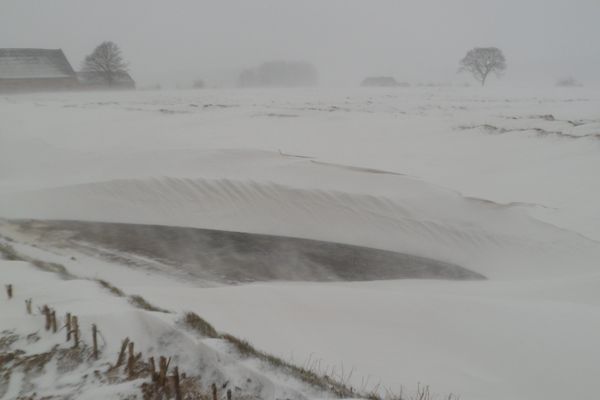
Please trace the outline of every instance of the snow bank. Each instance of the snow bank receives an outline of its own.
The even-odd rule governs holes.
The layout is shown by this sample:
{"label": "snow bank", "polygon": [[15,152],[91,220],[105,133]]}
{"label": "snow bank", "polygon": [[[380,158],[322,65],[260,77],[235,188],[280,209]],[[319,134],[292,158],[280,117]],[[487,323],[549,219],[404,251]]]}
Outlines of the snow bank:
{"label": "snow bank", "polygon": [[[220,330],[234,333],[251,341],[255,346],[301,365],[310,365],[360,388],[374,388],[379,382],[386,389],[413,393],[418,382],[430,385],[435,394],[455,393],[468,400],[534,399],[557,400],[572,396],[579,398],[599,390],[595,365],[600,354],[595,345],[600,329],[600,299],[597,295],[600,277],[597,273],[582,277],[510,281],[461,282],[409,280],[361,283],[282,283],[256,284],[231,287],[197,288],[192,284],[150,274],[143,270],[92,259],[66,248],[52,248],[51,252],[16,243],[19,251],[65,264],[72,273],[121,281],[124,292],[139,294],[152,303],[175,312],[193,311],[215,325]],[[96,322],[104,334],[108,331],[112,337],[130,336],[148,354],[181,354],[177,360],[188,371],[202,371],[206,374],[236,379],[249,376],[257,382],[267,382],[264,390],[302,390],[273,371],[267,373],[251,363],[239,364],[223,352],[225,348],[209,339],[199,341],[184,331],[174,330],[170,314],[150,313],[132,309],[123,298],[112,297],[88,280],[61,281],[24,263],[2,261],[2,281],[15,283],[15,300],[0,303],[0,328],[16,327],[27,333],[40,329],[40,316],[25,316],[22,298],[33,297],[35,302],[47,302],[61,312],[67,309],[80,313],[83,327]],[[55,338],[50,333],[28,351],[40,350],[52,343],[62,344],[63,334]],[[111,339],[105,350],[108,363],[116,358],[119,340]],[[90,394],[101,389],[91,384]],[[84,331],[84,341],[89,341],[89,334]],[[49,382],[45,388],[50,391],[54,388]]]}
{"label": "snow bank", "polygon": [[[224,154],[219,158],[219,149],[273,151],[310,156],[319,161],[403,173],[470,196],[505,204],[518,202],[535,205],[529,212],[545,221],[600,240],[600,222],[595,206],[600,198],[595,172],[600,168],[597,132],[600,94],[596,91],[579,88],[540,91],[461,88],[412,88],[390,90],[202,91],[50,94],[1,98],[0,118],[3,122],[0,137],[4,145],[0,149],[0,193],[113,180],[169,176],[179,178],[243,179],[264,183],[276,175],[281,163],[269,164],[274,157],[238,154],[242,161],[226,166],[234,157]],[[459,127],[483,125],[496,126],[503,134],[494,134],[476,129],[464,130]],[[291,186],[306,180],[298,174],[277,182]],[[563,136],[539,134],[545,132],[561,132]],[[355,188],[362,187],[364,180],[353,182]]]}
{"label": "snow bank", "polygon": [[[541,276],[582,274],[596,269],[596,261],[600,255],[600,246],[578,235],[539,222],[527,216],[519,206],[505,206],[464,197],[403,176],[332,170],[306,161],[306,168],[295,164],[295,171],[323,182],[335,182],[336,175],[345,178],[354,176],[359,189],[365,190],[361,183],[364,179],[373,189],[370,194],[354,193],[320,189],[307,190],[278,184],[229,180],[189,179],[173,178],[122,180],[72,186],[4,197],[0,201],[0,208],[11,211],[7,216],[15,218],[36,218],[118,222],[196,227],[307,238],[379,248],[451,262],[493,278],[521,279]],[[394,195],[389,197],[377,194],[378,187],[386,195],[393,189]]]}
{"label": "snow bank", "polygon": [[183,304],[224,329],[245,337],[257,346],[301,363],[313,363],[339,377],[343,375],[358,387],[381,385],[397,393],[403,384],[406,393],[413,393],[418,382],[428,385],[441,397],[453,392],[465,400],[544,399],[586,398],[600,390],[596,367],[600,352],[595,344],[600,333],[600,301],[597,296],[600,274],[592,277],[568,280],[545,280],[534,283],[496,282],[467,283],[400,281],[342,284],[260,284],[199,290],[182,289],[176,299],[159,288],[143,290],[145,296],[170,307]]}
{"label": "snow bank", "polygon": [[[122,341],[126,336],[135,343],[135,351],[143,354],[142,362],[152,355],[156,360],[161,355],[172,357],[171,366],[178,366],[181,373],[191,376],[200,376],[205,393],[209,392],[211,383],[226,384],[238,395],[278,398],[303,399],[307,397],[329,397],[323,393],[271,368],[267,368],[254,360],[241,359],[219,339],[200,338],[176,323],[182,314],[166,314],[135,309],[122,297],[117,297],[102,289],[95,281],[80,279],[60,280],[57,275],[40,270],[25,262],[0,260],[0,277],[3,284],[13,284],[14,296],[9,300],[4,298],[0,303],[0,330],[2,338],[16,337],[16,340],[3,340],[0,352],[23,351],[26,356],[69,349],[73,344],[65,342],[65,332],[61,325],[66,311],[79,317],[81,352],[72,353],[73,363],[63,362],[60,356],[51,358],[48,363],[39,362],[39,367],[10,369],[0,382],[0,399],[8,399],[35,394],[42,396],[71,396],[84,399],[104,399],[108,396],[125,396],[140,393],[139,386],[150,379],[139,378],[128,382],[118,368],[109,379],[103,377],[116,361]],[[35,308],[47,305],[56,311],[59,322],[59,332],[44,331],[44,318]],[[98,325],[100,357],[97,361],[90,357],[91,324]],[[33,316],[25,312],[24,300],[29,298],[33,299]]]}

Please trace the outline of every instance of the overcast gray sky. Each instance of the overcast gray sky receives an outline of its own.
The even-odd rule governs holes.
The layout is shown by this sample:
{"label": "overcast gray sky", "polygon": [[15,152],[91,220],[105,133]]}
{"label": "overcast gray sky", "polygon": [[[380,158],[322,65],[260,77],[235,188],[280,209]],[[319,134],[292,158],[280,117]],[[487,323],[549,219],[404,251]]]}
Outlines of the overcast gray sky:
{"label": "overcast gray sky", "polygon": [[469,77],[457,75],[458,61],[469,48],[476,46],[497,46],[505,52],[509,68],[501,84],[531,82],[553,84],[557,77],[572,75],[584,83],[600,82],[600,0],[294,0],[241,0],[237,1],[167,0],[0,0],[0,47],[62,48],[76,70],[84,56],[103,40],[111,40],[120,45],[134,77],[141,84],[187,82],[199,77],[213,82],[263,61],[285,59],[310,61],[318,68],[324,85],[354,85],[366,75],[393,75],[400,81],[467,81]]}

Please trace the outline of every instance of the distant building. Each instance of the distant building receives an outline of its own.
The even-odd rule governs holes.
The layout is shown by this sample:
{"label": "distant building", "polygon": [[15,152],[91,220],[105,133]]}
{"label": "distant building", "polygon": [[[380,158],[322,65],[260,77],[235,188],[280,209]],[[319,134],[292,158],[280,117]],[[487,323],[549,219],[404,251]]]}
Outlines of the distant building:
{"label": "distant building", "polygon": [[0,92],[22,92],[68,90],[77,89],[79,85],[76,74],[61,49],[0,49]]}
{"label": "distant building", "polygon": [[112,83],[110,83],[106,76],[100,72],[84,72],[82,71],[77,73],[77,77],[83,89],[136,89],[136,83],[127,72],[123,72],[115,73],[112,78]]}
{"label": "distant building", "polygon": [[410,86],[406,83],[400,83],[395,80],[395,78],[387,76],[377,76],[373,77],[367,77],[362,81],[361,86],[366,87],[405,87]]}

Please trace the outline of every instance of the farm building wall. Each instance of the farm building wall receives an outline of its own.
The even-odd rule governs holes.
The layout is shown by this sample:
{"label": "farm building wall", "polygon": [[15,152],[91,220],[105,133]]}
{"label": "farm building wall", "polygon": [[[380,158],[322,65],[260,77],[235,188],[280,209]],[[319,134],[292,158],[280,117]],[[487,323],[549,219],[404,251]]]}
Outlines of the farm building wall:
{"label": "farm building wall", "polygon": [[33,78],[11,79],[0,79],[0,93],[17,93],[26,92],[49,91],[75,90],[80,88],[80,85],[78,81],[75,77],[61,77],[59,78]]}

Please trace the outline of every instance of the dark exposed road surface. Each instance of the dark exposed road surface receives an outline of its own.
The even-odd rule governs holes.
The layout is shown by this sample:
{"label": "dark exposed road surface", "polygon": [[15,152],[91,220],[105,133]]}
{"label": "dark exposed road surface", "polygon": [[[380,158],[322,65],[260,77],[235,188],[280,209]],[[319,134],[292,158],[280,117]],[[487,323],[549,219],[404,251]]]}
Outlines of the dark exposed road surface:
{"label": "dark exposed road surface", "polygon": [[34,230],[43,236],[53,236],[57,233],[71,241],[89,243],[119,252],[134,254],[153,259],[177,269],[178,274],[184,273],[192,277],[228,283],[279,280],[302,281],[355,281],[401,279],[430,279],[473,280],[486,279],[482,275],[453,264],[395,252],[336,243],[277,236],[169,226],[64,221],[20,221],[19,225],[25,231]]}

